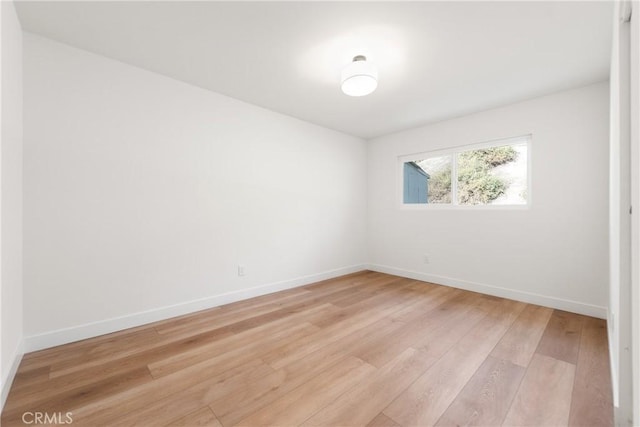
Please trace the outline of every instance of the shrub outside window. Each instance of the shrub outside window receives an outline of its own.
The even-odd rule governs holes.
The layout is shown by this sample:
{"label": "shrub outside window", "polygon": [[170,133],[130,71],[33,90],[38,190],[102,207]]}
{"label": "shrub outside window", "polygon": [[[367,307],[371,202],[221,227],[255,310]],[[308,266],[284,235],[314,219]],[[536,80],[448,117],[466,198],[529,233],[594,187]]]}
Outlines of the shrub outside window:
{"label": "shrub outside window", "polygon": [[529,205],[530,195],[530,135],[494,141],[488,143],[463,146],[448,150],[401,157],[402,181],[402,205],[409,206],[524,206]]}

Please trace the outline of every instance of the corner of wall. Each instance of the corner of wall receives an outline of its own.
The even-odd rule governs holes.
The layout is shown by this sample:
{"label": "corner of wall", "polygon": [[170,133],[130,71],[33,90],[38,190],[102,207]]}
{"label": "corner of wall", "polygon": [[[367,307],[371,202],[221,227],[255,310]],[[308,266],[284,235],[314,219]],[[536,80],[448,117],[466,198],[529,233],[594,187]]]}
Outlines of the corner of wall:
{"label": "corner of wall", "polygon": [[21,339],[17,347],[13,353],[11,359],[11,363],[10,368],[6,376],[1,379],[0,412],[3,410],[4,406],[15,377],[23,356],[24,354],[24,339]]}
{"label": "corner of wall", "polygon": [[611,309],[607,308],[607,314],[606,318],[607,324],[607,334],[608,348],[610,364],[610,369],[612,384],[612,393],[614,409],[615,408],[619,407],[618,384],[617,365],[616,360],[617,360],[614,356],[614,348],[612,328],[613,322]]}
{"label": "corner of wall", "polygon": [[0,52],[2,67],[0,74],[1,101],[0,118],[2,125],[0,139],[0,170],[2,177],[0,191],[0,269],[1,273],[0,284],[0,322],[3,326],[0,330],[0,408],[3,407],[21,361],[24,350],[22,256],[22,189],[23,111],[22,29],[15,7],[14,1],[1,1],[0,29],[2,44]]}

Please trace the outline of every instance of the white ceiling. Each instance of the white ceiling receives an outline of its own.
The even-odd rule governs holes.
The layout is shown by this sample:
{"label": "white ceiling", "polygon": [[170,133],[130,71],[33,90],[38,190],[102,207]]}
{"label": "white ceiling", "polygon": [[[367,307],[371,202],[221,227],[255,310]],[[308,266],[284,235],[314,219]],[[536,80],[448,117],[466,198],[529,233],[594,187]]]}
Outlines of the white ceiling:
{"label": "white ceiling", "polygon": [[[317,2],[164,2],[23,1],[16,4],[23,29],[294,117],[364,138],[368,138],[597,81],[608,79],[613,5],[608,2]],[[356,54],[364,54],[379,67],[379,87],[371,96],[351,98],[340,92],[340,71]]]}

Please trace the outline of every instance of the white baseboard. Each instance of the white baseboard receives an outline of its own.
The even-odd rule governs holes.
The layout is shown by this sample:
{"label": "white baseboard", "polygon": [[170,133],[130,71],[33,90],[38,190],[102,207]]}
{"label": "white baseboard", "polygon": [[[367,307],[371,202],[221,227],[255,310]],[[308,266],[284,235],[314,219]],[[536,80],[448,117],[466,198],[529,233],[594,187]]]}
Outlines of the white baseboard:
{"label": "white baseboard", "polygon": [[[25,352],[35,351],[130,328],[238,301],[345,275],[368,269],[370,270],[458,288],[549,307],[605,319],[607,315],[607,308],[574,301],[504,288],[441,276],[405,270],[377,264],[362,264],[337,269],[284,281],[226,293],[201,299],[158,308],[125,316],[103,320],[26,337],[21,350]],[[3,397],[5,391],[3,382]]]}
{"label": "white baseboard", "polygon": [[408,278],[462,289],[519,301],[599,318],[606,319],[607,313],[607,308],[575,301],[505,288],[442,276],[406,270],[388,266],[373,264],[368,264],[367,269],[375,271]]}
{"label": "white baseboard", "polygon": [[1,412],[4,407],[7,398],[11,387],[24,353],[24,342],[22,339],[19,343],[12,356],[11,365],[9,371],[6,376],[1,379],[0,411]]}
{"label": "white baseboard", "polygon": [[197,300],[190,301],[137,313],[57,330],[26,337],[24,347],[26,352],[35,351],[118,331],[210,308],[279,291],[306,285],[311,283],[365,270],[367,265],[361,264],[332,270],[288,280],[230,292]]}

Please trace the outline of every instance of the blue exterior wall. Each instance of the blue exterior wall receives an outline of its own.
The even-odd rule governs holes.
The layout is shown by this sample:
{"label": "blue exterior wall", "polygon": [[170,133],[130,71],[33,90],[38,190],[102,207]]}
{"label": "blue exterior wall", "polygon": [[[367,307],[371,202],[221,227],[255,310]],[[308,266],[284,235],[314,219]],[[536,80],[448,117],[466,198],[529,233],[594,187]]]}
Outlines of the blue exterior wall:
{"label": "blue exterior wall", "polygon": [[405,204],[428,203],[428,182],[429,176],[420,168],[412,162],[404,162],[404,193],[403,200]]}

